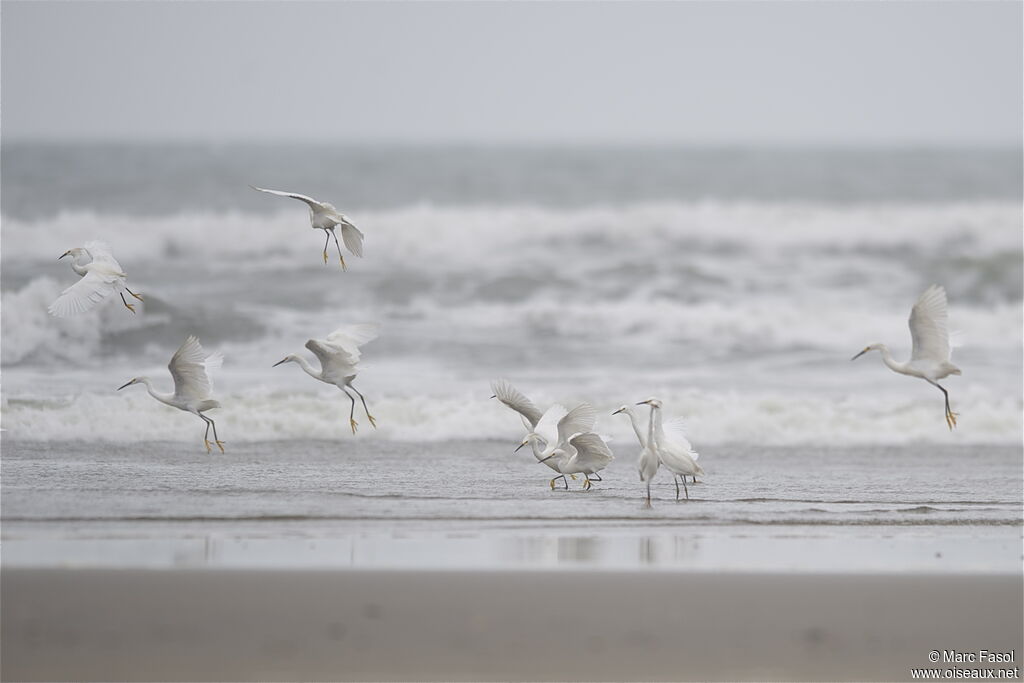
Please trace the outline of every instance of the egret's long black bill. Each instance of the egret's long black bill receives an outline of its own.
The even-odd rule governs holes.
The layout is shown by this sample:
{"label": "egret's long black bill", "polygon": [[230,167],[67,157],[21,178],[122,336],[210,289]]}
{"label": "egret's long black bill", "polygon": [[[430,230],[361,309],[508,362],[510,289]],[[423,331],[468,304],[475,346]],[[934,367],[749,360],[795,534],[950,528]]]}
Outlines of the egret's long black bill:
{"label": "egret's long black bill", "polygon": [[538,460],[538,464],[542,463],[554,457],[554,454],[551,455],[546,457],[540,460]]}
{"label": "egret's long black bill", "polygon": [[520,449],[526,445],[527,444],[520,444],[514,451],[514,453],[519,451]]}
{"label": "egret's long black bill", "polygon": [[860,352],[854,356],[850,359],[851,361],[855,360],[866,353],[868,349],[865,349]]}
{"label": "egret's long black bill", "polygon": [[132,383],[133,385],[133,381],[129,381],[117,389],[118,391],[131,385]]}
{"label": "egret's long black bill", "polygon": [[286,362],[286,360],[282,360],[274,364],[273,365],[272,367],[276,367]]}
{"label": "egret's long black bill", "polygon": [[70,254],[70,251],[68,251],[61,255],[58,259],[59,260]]}

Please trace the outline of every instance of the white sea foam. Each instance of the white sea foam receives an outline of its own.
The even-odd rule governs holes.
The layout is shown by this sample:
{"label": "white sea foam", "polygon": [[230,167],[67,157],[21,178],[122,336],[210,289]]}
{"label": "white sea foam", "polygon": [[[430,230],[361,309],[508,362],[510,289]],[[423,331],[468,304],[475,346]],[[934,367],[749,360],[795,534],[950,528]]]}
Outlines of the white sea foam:
{"label": "white sea foam", "polygon": [[[841,446],[855,444],[1019,444],[1022,426],[1021,399],[998,396],[976,387],[954,394],[954,407],[961,415],[958,429],[949,433],[943,420],[941,396],[892,397],[880,392],[830,399],[814,396],[801,397],[779,392],[711,392],[696,390],[661,393],[668,412],[685,416],[690,438],[709,463],[715,457],[713,448],[737,444]],[[342,449],[347,440],[370,438],[412,443],[470,439],[495,439],[514,447],[524,432],[515,414],[486,397],[485,390],[471,394],[432,396],[377,395],[365,388],[380,428],[372,429],[357,404],[356,418],[362,427],[352,436],[348,423],[349,401],[336,391],[313,388],[299,392],[256,389],[219,395],[224,408],[208,413],[216,420],[221,438],[232,444],[280,440],[315,439],[335,440]],[[195,417],[159,404],[142,391],[105,394],[88,394],[41,399],[5,399],[2,413],[6,439],[133,442],[143,440],[167,440],[201,446],[204,424]],[[589,396],[600,410],[599,430],[613,437],[612,447],[619,456],[634,457],[638,448],[627,420],[610,414],[622,401],[621,394]]]}

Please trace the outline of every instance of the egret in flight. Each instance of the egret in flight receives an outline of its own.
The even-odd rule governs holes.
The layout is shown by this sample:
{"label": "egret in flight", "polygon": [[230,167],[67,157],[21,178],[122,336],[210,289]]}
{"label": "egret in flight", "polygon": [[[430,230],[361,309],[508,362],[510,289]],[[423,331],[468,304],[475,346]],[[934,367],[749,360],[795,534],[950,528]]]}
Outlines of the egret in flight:
{"label": "egret in flight", "polygon": [[221,407],[219,402],[211,398],[212,388],[209,372],[222,366],[223,356],[219,352],[207,355],[195,336],[189,336],[172,357],[168,367],[173,379],[175,388],[173,393],[165,394],[155,391],[148,377],[136,377],[117,389],[121,390],[128,386],[139,383],[145,384],[148,392],[155,399],[165,404],[193,414],[202,419],[207,425],[203,440],[208,453],[212,451],[208,438],[211,426],[214,434],[214,442],[223,454],[225,443],[219,440],[214,420],[202,414],[205,411]]}
{"label": "egret in flight", "polygon": [[598,481],[603,481],[598,472],[606,467],[614,458],[605,441],[597,434],[592,432],[582,433],[578,432],[570,436],[565,443],[554,450],[555,452],[538,461],[545,463],[553,458],[557,463],[564,480],[564,475],[582,473],[585,477],[583,488],[588,491],[592,486],[592,477]]}
{"label": "egret in flight", "polygon": [[901,363],[894,360],[887,346],[881,343],[870,344],[854,356],[853,361],[869,351],[878,350],[886,366],[898,373],[923,379],[941,390],[945,399],[945,418],[950,431],[956,426],[958,414],[951,410],[947,390],[937,382],[950,375],[961,375],[961,370],[950,362],[951,353],[948,329],[947,297],[943,287],[933,284],[923,292],[913,307],[908,321],[912,337],[912,349],[910,361]]}
{"label": "egret in flight", "polygon": [[322,202],[301,194],[262,188],[250,185],[252,189],[262,192],[295,199],[304,202],[309,206],[310,214],[311,228],[325,230],[325,244],[323,252],[324,264],[328,262],[328,249],[330,238],[334,238],[343,270],[347,269],[338,239],[334,229],[340,226],[343,240],[349,252],[358,257],[363,257],[362,249],[363,233],[351,223],[347,217],[339,211],[330,203]]}
{"label": "egret in flight", "polygon": [[48,308],[49,313],[57,317],[64,317],[88,311],[112,294],[119,294],[125,307],[135,314],[134,306],[124,298],[125,291],[141,302],[142,297],[128,289],[126,282],[126,274],[114,258],[106,244],[98,241],[90,241],[83,246],[70,249],[60,256],[58,260],[68,256],[72,256],[72,268],[81,278],[78,282],[64,290]]}
{"label": "egret in flight", "polygon": [[638,419],[634,410],[627,405],[623,405],[612,414],[626,413],[629,418],[640,443],[642,447],[638,462],[638,470],[641,481],[646,483],[646,507],[651,507],[650,483],[656,475],[660,465],[660,460],[654,445],[654,433],[653,408],[652,406],[646,437],[640,429]]}
{"label": "egret in flight", "polygon": [[357,366],[360,359],[360,347],[378,337],[379,327],[376,323],[360,323],[339,328],[322,340],[310,338],[305,345],[320,361],[321,368],[318,372],[302,356],[288,355],[273,367],[289,362],[294,362],[300,365],[305,372],[317,380],[336,386],[351,399],[350,424],[353,434],[357,431],[358,423],[354,420],[355,398],[348,390],[354,391],[362,402],[366,415],[372,426],[376,428],[375,418],[370,414],[364,397],[352,384],[357,374]]}
{"label": "egret in flight", "polygon": [[692,476],[696,482],[696,475],[704,475],[704,470],[696,461],[699,456],[692,448],[678,419],[670,421],[667,425],[662,423],[662,402],[654,397],[638,404],[651,406],[651,419],[653,423],[650,429],[654,436],[654,445],[662,464],[673,473],[676,487],[676,499],[679,500],[679,484],[677,478],[681,478],[687,501],[689,499],[685,476]]}

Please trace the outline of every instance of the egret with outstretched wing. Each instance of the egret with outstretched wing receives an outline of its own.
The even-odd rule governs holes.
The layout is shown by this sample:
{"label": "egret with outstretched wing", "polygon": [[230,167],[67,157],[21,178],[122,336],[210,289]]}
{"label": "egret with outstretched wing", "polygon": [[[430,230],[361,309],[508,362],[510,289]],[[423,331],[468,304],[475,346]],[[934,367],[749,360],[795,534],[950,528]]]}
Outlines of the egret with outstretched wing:
{"label": "egret with outstretched wing", "polygon": [[377,338],[380,327],[375,323],[360,323],[339,328],[323,339],[309,339],[305,345],[320,360],[321,368],[318,372],[303,357],[292,354],[274,364],[274,367],[287,362],[296,362],[310,376],[320,381],[337,386],[351,399],[350,424],[353,434],[357,431],[358,423],[354,420],[355,398],[348,390],[352,390],[359,396],[371,425],[376,428],[375,418],[369,413],[364,396],[352,384],[357,375],[357,366],[361,356],[360,347]]}
{"label": "egret with outstretched wing", "polygon": [[165,404],[193,414],[202,419],[207,425],[203,440],[208,453],[212,450],[208,438],[211,426],[214,434],[214,442],[223,454],[224,442],[219,440],[214,420],[204,415],[205,411],[221,407],[219,402],[212,398],[212,383],[210,379],[209,372],[221,366],[223,361],[223,355],[219,353],[207,354],[195,336],[190,335],[172,357],[168,367],[174,382],[175,389],[173,393],[166,394],[155,391],[149,377],[137,377],[122,385],[118,390],[137,383],[143,383],[152,397]]}
{"label": "egret with outstretched wing", "polygon": [[923,292],[913,307],[908,322],[912,337],[913,346],[910,360],[903,363],[894,360],[887,346],[881,343],[871,343],[850,360],[854,360],[869,351],[878,350],[886,366],[898,373],[923,379],[941,390],[945,399],[945,418],[950,431],[956,426],[958,414],[951,410],[948,392],[937,381],[950,375],[961,375],[961,370],[950,362],[951,356],[948,327],[947,297],[943,287],[933,284]]}
{"label": "egret with outstretched wing", "polygon": [[97,241],[90,241],[83,247],[76,247],[65,252],[57,260],[72,256],[72,268],[81,278],[78,282],[64,290],[48,308],[49,313],[57,317],[66,317],[88,311],[113,294],[119,294],[125,307],[135,314],[135,307],[124,298],[125,291],[135,298],[142,302],[142,297],[128,289],[126,282],[126,274],[105,243]]}
{"label": "egret with outstretched wing", "polygon": [[355,256],[363,257],[362,244],[364,235],[346,216],[329,203],[319,201],[305,195],[296,193],[262,188],[250,185],[252,189],[262,192],[303,201],[309,207],[311,228],[325,230],[325,244],[323,252],[324,264],[328,262],[328,249],[330,238],[334,238],[343,270],[347,269],[340,245],[334,230],[340,226],[343,240],[348,250]]}

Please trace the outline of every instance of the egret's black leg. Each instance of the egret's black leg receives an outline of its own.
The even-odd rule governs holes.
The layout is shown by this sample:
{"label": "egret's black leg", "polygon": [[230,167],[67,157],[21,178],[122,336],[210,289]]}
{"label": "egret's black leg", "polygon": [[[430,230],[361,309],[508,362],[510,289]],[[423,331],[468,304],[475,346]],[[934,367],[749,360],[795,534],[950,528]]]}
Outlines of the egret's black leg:
{"label": "egret's black leg", "polygon": [[347,270],[341,248],[336,235],[335,228],[330,228],[330,235],[333,236],[338,251],[342,269]]}
{"label": "egret's black leg", "polygon": [[673,480],[675,485],[676,493],[676,499],[678,502],[679,498],[679,488],[678,475],[674,475]]}
{"label": "egret's black leg", "polygon": [[120,293],[120,296],[122,299],[124,306],[128,309],[134,314],[135,312],[134,306],[126,301],[126,300],[123,293]]}
{"label": "egret's black leg", "polygon": [[651,507],[651,501],[650,484],[650,480],[646,481],[647,487],[646,507]]}
{"label": "egret's black leg", "polygon": [[947,390],[936,382],[928,381],[943,392],[945,401],[945,414],[947,425],[951,431],[956,425],[956,418],[958,414],[953,412],[950,407],[949,398]]}
{"label": "egret's black leg", "polygon": [[126,291],[135,298],[140,301],[144,301],[143,297],[140,295],[136,293],[131,290],[126,285],[125,287]]}
{"label": "egret's black leg", "polygon": [[350,424],[353,434],[357,433],[356,432],[358,423],[354,419],[355,401],[355,397],[350,394],[347,390],[348,389],[343,387],[343,391],[345,395],[349,397],[351,402],[350,417]]}
{"label": "egret's black leg", "polygon": [[349,386],[360,398],[364,407],[367,417],[371,423],[371,424],[376,429],[375,418],[369,414],[365,399],[363,395],[351,384],[347,386]]}
{"label": "egret's black leg", "polygon": [[603,479],[599,474],[595,472],[590,475],[589,476],[595,480],[600,482],[604,480]]}
{"label": "egret's black leg", "polygon": [[688,489],[686,485],[686,482],[684,477],[683,483],[683,487],[685,492],[685,496],[687,500],[689,500]]}
{"label": "egret's black leg", "polygon": [[201,414],[197,413],[197,414],[206,424],[206,429],[204,435],[204,444],[207,450],[208,454],[211,452],[210,443],[208,439],[209,432],[211,427],[210,420]]}
{"label": "egret's black leg", "polygon": [[325,228],[325,244],[323,250],[323,256],[324,264],[326,265],[328,261],[328,249],[330,238],[330,231]]}
{"label": "egret's black leg", "polygon": [[226,452],[223,446],[224,442],[220,441],[217,432],[215,422],[212,418],[207,417],[203,416],[208,422],[208,427],[212,426],[215,439],[215,442],[222,453]]}

